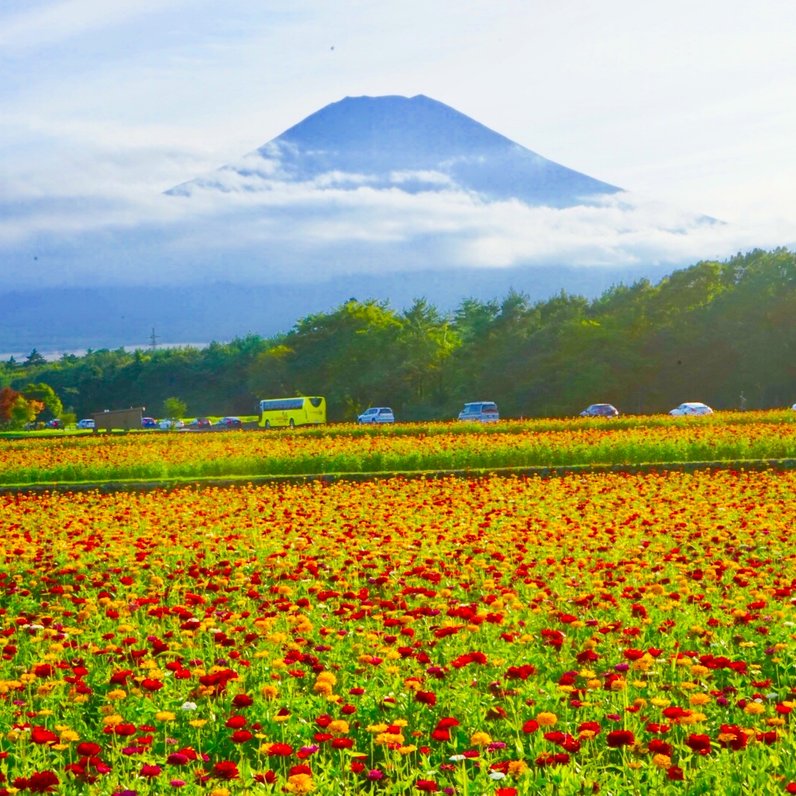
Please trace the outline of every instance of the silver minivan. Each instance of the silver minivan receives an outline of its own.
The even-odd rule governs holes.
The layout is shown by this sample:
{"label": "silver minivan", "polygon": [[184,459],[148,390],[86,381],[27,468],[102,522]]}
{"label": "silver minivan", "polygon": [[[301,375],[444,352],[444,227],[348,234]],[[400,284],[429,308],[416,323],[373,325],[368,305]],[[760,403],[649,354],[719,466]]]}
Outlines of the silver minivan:
{"label": "silver minivan", "polygon": [[485,423],[492,422],[497,422],[499,419],[499,413],[496,403],[487,401],[475,402],[465,403],[463,409],[458,415],[458,421],[479,422]]}
{"label": "silver minivan", "polygon": [[370,407],[358,416],[358,424],[370,424],[395,423],[395,417],[392,409],[388,407]]}

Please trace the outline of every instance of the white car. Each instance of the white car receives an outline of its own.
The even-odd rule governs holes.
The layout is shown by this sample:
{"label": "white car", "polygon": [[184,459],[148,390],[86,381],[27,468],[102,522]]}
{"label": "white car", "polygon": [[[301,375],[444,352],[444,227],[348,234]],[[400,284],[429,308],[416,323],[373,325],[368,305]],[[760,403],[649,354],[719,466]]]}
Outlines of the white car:
{"label": "white car", "polygon": [[395,423],[395,417],[392,409],[388,407],[370,407],[358,416],[358,424],[370,424]]}
{"label": "white car", "polygon": [[95,423],[94,419],[90,418],[80,419],[77,424],[77,428],[82,429],[95,429]]}
{"label": "white car", "polygon": [[698,415],[708,415],[713,413],[713,410],[707,405],[701,402],[685,402],[669,412],[669,414],[675,416]]}
{"label": "white car", "polygon": [[463,409],[458,415],[458,421],[490,423],[499,421],[499,412],[496,403],[487,401],[465,403]]}
{"label": "white car", "polygon": [[158,427],[163,430],[175,429],[179,429],[183,428],[185,424],[182,420],[178,419],[163,419],[158,422]]}

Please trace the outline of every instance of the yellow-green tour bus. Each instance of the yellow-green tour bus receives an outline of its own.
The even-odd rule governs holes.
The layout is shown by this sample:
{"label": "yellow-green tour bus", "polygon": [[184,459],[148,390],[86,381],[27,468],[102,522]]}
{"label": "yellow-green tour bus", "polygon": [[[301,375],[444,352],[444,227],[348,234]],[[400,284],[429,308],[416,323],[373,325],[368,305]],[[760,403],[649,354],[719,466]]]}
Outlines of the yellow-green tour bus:
{"label": "yellow-green tour bus", "polygon": [[315,396],[311,397],[303,397],[272,399],[260,400],[259,426],[266,429],[281,427],[293,427],[301,425],[316,424],[322,424],[326,422],[326,405],[325,398]]}

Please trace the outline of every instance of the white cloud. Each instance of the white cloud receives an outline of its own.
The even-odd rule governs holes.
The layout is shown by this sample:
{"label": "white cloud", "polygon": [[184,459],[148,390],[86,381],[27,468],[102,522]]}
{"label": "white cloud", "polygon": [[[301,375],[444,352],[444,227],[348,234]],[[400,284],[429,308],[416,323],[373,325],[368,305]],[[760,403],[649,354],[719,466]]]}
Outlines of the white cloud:
{"label": "white cloud", "polygon": [[496,268],[558,264],[593,266],[687,265],[703,258],[725,258],[742,249],[789,243],[782,228],[744,227],[713,222],[626,194],[606,196],[598,203],[566,208],[532,207],[515,200],[491,202],[449,186],[413,193],[394,187],[384,189],[365,184],[343,189],[339,185],[357,183],[346,175],[335,175],[335,179],[290,183],[269,179],[253,181],[231,172],[223,172],[229,192],[194,187],[192,196],[159,196],[138,202],[96,198],[74,206],[67,202],[33,203],[12,215],[0,214],[0,251],[21,258],[61,237],[65,254],[39,258],[38,268],[52,283],[68,278],[146,283],[210,281],[229,278],[230,264],[236,281],[259,282],[317,280],[320,262],[324,279],[346,274],[469,267]]}

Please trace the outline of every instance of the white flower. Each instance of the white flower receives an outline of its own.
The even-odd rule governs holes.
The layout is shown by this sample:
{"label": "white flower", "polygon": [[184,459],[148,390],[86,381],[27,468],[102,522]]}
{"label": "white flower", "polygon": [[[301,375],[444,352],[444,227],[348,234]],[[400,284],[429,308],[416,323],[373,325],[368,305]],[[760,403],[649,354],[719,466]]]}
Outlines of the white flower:
{"label": "white flower", "polygon": [[197,704],[193,702],[187,701],[181,705],[181,710],[186,711],[193,711],[197,709]]}

